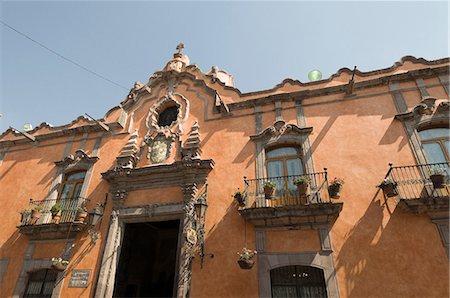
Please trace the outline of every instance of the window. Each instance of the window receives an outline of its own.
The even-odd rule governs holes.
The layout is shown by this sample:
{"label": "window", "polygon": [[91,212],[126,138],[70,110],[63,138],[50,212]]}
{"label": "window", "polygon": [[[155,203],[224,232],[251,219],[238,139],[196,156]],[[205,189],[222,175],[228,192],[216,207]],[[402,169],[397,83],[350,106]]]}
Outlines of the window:
{"label": "window", "polygon": [[271,290],[273,298],[281,297],[285,298],[302,297],[315,297],[313,298],[327,297],[326,285],[323,270],[321,269],[309,266],[286,266],[270,270]]}
{"label": "window", "polygon": [[441,163],[450,161],[450,138],[449,134],[450,132],[448,128],[435,128],[431,129],[423,130],[418,132],[425,154],[426,158],[429,163]]}
{"label": "window", "polygon": [[299,149],[294,147],[280,147],[266,152],[266,158],[268,179],[276,183],[276,187],[278,191],[288,190],[292,192],[295,192],[297,188],[293,183],[293,177],[288,176],[296,176],[304,174],[304,169],[301,157],[301,153]]}
{"label": "window", "polygon": [[36,271],[30,274],[26,288],[25,293],[23,297],[26,298],[51,298],[53,290],[55,286],[57,275],[58,274],[56,271],[48,269],[41,269],[43,270]]}
{"label": "window", "polygon": [[73,172],[66,175],[62,184],[58,199],[61,200],[75,199],[79,197],[80,195],[84,180],[86,173],[85,171],[81,171],[77,172]]}
{"label": "window", "polygon": [[158,121],[158,126],[163,127],[172,125],[172,123],[176,121],[178,116],[178,107],[176,106],[172,106],[165,109],[159,114]]}

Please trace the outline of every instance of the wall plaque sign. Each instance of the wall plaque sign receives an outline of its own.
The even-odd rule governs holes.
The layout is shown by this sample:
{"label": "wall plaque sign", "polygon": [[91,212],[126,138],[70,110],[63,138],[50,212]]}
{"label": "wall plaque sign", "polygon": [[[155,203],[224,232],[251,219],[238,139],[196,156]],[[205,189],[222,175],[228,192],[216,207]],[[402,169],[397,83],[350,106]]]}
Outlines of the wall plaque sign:
{"label": "wall plaque sign", "polygon": [[71,274],[71,275],[69,283],[69,288],[87,288],[91,270],[73,270]]}

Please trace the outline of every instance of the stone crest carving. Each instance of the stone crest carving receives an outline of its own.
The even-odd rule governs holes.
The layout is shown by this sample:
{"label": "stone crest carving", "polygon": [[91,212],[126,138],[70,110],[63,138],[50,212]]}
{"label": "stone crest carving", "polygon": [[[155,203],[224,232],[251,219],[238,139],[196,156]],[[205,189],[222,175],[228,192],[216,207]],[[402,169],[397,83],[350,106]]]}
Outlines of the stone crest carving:
{"label": "stone crest carving", "polygon": [[172,147],[172,142],[174,141],[174,137],[166,136],[161,133],[156,136],[157,137],[146,139],[146,144],[147,142],[149,152],[147,158],[154,163],[161,163],[166,160],[170,156]]}

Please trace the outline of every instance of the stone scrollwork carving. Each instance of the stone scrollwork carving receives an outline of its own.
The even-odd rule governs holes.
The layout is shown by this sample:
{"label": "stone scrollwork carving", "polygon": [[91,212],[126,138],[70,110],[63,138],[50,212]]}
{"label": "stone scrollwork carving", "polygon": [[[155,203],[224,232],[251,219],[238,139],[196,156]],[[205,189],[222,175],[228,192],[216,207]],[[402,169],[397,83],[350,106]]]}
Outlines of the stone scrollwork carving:
{"label": "stone scrollwork carving", "polygon": [[91,167],[94,163],[98,161],[99,158],[95,156],[93,157],[90,156],[86,154],[83,150],[79,149],[75,152],[75,156],[70,154],[62,160],[54,163],[59,167],[63,169],[63,172],[67,172],[80,169],[87,169]]}
{"label": "stone scrollwork carving", "polygon": [[113,209],[117,210],[118,209],[122,208],[124,204],[124,202],[128,194],[127,190],[122,189],[118,189],[112,192],[113,194],[112,200],[113,204]]}
{"label": "stone scrollwork carving", "polygon": [[283,142],[287,142],[295,144],[298,143],[302,143],[304,138],[309,135],[312,131],[312,127],[307,127],[301,128],[296,125],[292,124],[286,124],[286,122],[282,120],[279,120],[274,122],[272,126],[265,129],[265,130],[258,134],[250,137],[254,141],[261,142],[265,144],[279,144]]}
{"label": "stone scrollwork carving", "polygon": [[397,119],[409,123],[416,128],[423,126],[442,123],[448,123],[449,117],[449,99],[439,100],[433,97],[424,97],[420,103],[413,108],[409,112],[398,114],[394,117]]}

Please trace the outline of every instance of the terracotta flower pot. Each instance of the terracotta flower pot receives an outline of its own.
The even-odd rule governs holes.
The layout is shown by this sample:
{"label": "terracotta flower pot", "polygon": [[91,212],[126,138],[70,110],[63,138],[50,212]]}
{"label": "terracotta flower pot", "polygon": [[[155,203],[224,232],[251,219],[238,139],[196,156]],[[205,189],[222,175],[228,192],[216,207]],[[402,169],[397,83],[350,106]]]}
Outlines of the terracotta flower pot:
{"label": "terracotta flower pot", "polygon": [[83,212],[78,211],[76,215],[75,221],[77,222],[81,222],[81,223],[85,222],[85,220],[88,214],[86,211],[81,211]]}
{"label": "terracotta flower pot", "polygon": [[255,262],[255,260],[238,260],[238,263],[241,269],[243,269],[248,270],[252,268]]}
{"label": "terracotta flower pot", "polygon": [[393,197],[398,195],[397,185],[394,183],[385,183],[387,184],[382,184],[379,186],[383,191],[384,195],[387,197]]}
{"label": "terracotta flower pot", "polygon": [[337,184],[333,184],[329,186],[328,187],[329,196],[332,198],[337,199],[341,198],[340,197],[340,192],[342,188],[342,186]]}
{"label": "terracotta flower pot", "polygon": [[265,200],[266,199],[272,199],[274,195],[275,191],[275,188],[271,187],[264,187]]}
{"label": "terracotta flower pot", "polygon": [[39,219],[41,214],[41,211],[39,210],[32,210],[31,213],[31,218],[34,219]]}
{"label": "terracotta flower pot", "polygon": [[434,189],[435,188],[439,188],[437,189],[444,188],[445,184],[445,180],[446,176],[442,174],[434,174],[430,175],[430,180],[432,181]]}
{"label": "terracotta flower pot", "polygon": [[300,196],[305,196],[307,192],[309,184],[307,183],[300,183],[296,185],[297,187],[298,192]]}

